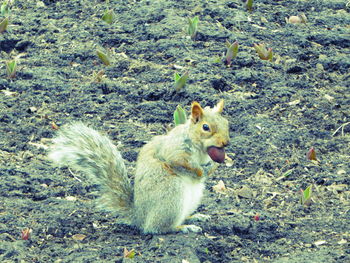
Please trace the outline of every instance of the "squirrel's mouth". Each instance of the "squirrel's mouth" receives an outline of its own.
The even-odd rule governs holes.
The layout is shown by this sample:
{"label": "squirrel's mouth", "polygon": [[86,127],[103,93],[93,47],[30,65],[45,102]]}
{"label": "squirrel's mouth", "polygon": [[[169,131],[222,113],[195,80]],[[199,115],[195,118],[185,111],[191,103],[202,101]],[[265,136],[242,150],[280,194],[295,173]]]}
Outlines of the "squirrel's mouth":
{"label": "squirrel's mouth", "polygon": [[216,162],[219,163],[223,163],[225,160],[225,152],[224,148],[221,147],[211,146],[207,148],[207,152],[211,159]]}

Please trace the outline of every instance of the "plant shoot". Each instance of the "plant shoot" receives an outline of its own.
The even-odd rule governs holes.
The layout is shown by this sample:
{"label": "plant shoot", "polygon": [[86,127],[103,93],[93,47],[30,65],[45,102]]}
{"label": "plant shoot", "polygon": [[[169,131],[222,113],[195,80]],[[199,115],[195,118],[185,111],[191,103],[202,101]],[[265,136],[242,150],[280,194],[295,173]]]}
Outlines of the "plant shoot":
{"label": "plant shoot", "polygon": [[175,126],[177,126],[181,124],[184,124],[185,123],[187,119],[186,112],[179,104],[176,108],[176,110],[174,112],[174,120]]}
{"label": "plant shoot", "polygon": [[187,29],[188,35],[192,38],[190,39],[195,40],[196,34],[197,34],[199,18],[197,15],[196,17],[192,18],[193,19],[189,18],[188,19],[188,31]]}
{"label": "plant shoot", "polygon": [[264,44],[254,44],[254,48],[258,54],[260,58],[260,59],[264,60],[268,60],[272,62],[273,57],[273,53],[272,48],[268,48],[267,50]]}
{"label": "plant shoot", "polygon": [[231,44],[229,41],[226,41],[226,48],[227,46],[226,54],[225,59],[226,57],[226,63],[229,67],[231,64],[233,59],[237,57],[239,45],[237,41]]}
{"label": "plant shoot", "polygon": [[178,92],[185,86],[189,75],[187,71],[186,73],[182,75],[182,76],[177,73],[174,74],[175,90]]}

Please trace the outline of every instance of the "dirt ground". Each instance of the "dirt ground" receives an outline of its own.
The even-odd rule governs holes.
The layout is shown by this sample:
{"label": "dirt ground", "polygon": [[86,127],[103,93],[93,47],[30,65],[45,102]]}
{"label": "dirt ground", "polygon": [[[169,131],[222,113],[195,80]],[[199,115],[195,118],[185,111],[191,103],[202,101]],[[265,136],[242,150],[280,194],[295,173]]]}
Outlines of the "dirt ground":
{"label": "dirt ground", "polygon": [[[1,62],[0,69],[0,262],[218,262],[350,262],[350,90],[349,86],[350,46],[350,5],[347,0],[255,0],[252,12],[248,12],[242,0],[179,0],[140,1],[54,0],[17,0],[12,3],[8,29],[0,35]],[[225,101],[225,115],[230,123],[231,143],[227,151],[234,165],[222,165],[207,182],[205,196],[198,211],[211,216],[211,220],[197,224],[203,228],[203,233],[155,235],[141,235],[137,229],[116,223],[116,215],[97,209],[94,204],[97,186],[80,175],[65,168],[55,168],[47,159],[47,148],[56,132],[54,123],[59,127],[66,123],[80,120],[109,135],[120,148],[132,177],[138,150],[155,135],[164,133],[171,123],[176,106],[181,105],[188,110],[192,100],[211,107],[222,97]],[[238,55],[229,67],[224,63],[225,41],[240,43]],[[263,43],[274,52],[273,61],[260,60],[253,47],[253,43]],[[173,74],[189,72],[188,84],[180,92],[175,92]],[[187,18],[199,17],[198,33],[193,41],[187,34]],[[4,62],[16,58],[18,63],[16,76],[8,79]],[[97,48],[107,50],[112,61],[110,66],[104,66],[96,55]],[[303,13],[307,16],[307,24],[287,24],[285,18]],[[109,25],[100,18],[107,9],[114,9],[115,22]],[[311,200],[301,205],[301,193],[312,184]],[[307,160],[306,155],[311,147],[315,149],[317,161]],[[27,228],[32,230],[28,240],[20,234]],[[124,256],[126,251],[135,250],[134,259]],[[221,179],[225,186],[219,191],[214,187]]]}

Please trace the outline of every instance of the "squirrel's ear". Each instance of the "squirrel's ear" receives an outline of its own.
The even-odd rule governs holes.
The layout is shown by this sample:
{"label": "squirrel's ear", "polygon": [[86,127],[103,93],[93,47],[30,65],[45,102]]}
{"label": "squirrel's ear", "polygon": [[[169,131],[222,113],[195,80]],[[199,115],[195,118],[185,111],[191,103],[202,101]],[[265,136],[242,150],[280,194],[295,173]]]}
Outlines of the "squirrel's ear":
{"label": "squirrel's ear", "polygon": [[225,100],[221,99],[214,108],[213,110],[215,111],[213,112],[222,113],[224,105],[224,101]]}
{"label": "squirrel's ear", "polygon": [[199,103],[197,102],[193,102],[191,108],[191,117],[193,122],[196,123],[202,119],[203,114],[203,110]]}

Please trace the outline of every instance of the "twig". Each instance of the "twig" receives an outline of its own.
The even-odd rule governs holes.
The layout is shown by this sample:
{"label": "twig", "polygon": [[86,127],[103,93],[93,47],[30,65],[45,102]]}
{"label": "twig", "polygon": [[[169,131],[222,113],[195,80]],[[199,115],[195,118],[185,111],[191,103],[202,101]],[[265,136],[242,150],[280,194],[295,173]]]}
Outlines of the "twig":
{"label": "twig", "polygon": [[72,175],[74,179],[79,180],[77,181],[82,182],[81,178],[80,180],[79,177],[74,174],[69,167],[68,169]]}
{"label": "twig", "polygon": [[345,126],[349,125],[350,123],[350,122],[345,122],[347,123],[343,123],[340,127],[338,127],[332,135],[332,136],[336,136],[335,135],[341,128],[341,136],[344,136],[344,130]]}

